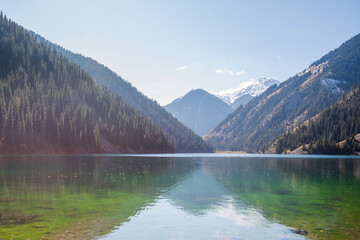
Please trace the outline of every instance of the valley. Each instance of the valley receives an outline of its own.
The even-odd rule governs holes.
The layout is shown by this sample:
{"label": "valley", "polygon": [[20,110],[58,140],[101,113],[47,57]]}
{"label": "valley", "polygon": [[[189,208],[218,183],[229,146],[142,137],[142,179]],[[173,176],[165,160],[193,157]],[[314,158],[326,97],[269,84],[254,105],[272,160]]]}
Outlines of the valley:
{"label": "valley", "polygon": [[360,239],[360,14],[360,1],[274,1],[261,0],[245,1],[188,1],[96,1],[92,0],[66,1],[1,1],[0,12],[0,240],[82,239],[87,240],[203,240],[297,240],[301,239],[332,240]]}

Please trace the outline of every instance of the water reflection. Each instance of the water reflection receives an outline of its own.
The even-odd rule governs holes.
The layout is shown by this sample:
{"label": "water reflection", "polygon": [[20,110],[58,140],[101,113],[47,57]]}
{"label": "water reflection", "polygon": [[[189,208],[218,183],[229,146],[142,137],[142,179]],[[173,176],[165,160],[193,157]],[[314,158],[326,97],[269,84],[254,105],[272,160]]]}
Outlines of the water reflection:
{"label": "water reflection", "polygon": [[112,156],[92,155],[86,156],[48,155],[0,155],[0,236],[4,239],[16,238],[23,239],[37,239],[41,238],[54,239],[89,239],[101,236],[101,239],[193,239],[300,239],[305,236],[292,233],[291,228],[302,229],[308,232],[306,237],[322,239],[356,239],[360,237],[360,159],[318,158],[260,158],[252,157],[217,158],[197,157],[190,158],[131,156]]}
{"label": "water reflection", "polygon": [[[129,236],[129,239],[141,239],[146,235],[158,239],[295,239],[303,238],[302,236],[293,234],[289,227],[306,231],[307,237],[321,239],[350,239],[359,237],[360,198],[359,165],[359,159],[332,159],[320,158],[304,159],[248,158],[202,158],[201,161],[185,179],[172,187],[155,202],[153,207],[146,210],[108,235],[103,239],[116,239],[120,236]],[[161,229],[155,230],[156,226]]]}
{"label": "water reflection", "polygon": [[[43,237],[56,239],[60,238],[73,239],[80,238],[90,239],[96,236],[105,234],[140,211],[145,207],[152,204],[159,195],[181,179],[190,172],[193,165],[191,160],[179,161],[169,158],[136,159],[128,157],[88,156],[42,155],[1,155],[0,160],[0,227],[0,237],[27,239],[26,238],[36,239]],[[73,226],[71,222],[77,223]]]}
{"label": "water reflection", "polygon": [[193,173],[189,175],[180,183],[174,186],[158,198],[154,205],[146,209],[128,222],[124,224],[110,234],[99,239],[120,239],[125,236],[128,239],[233,239],[302,239],[303,237],[295,234],[290,231],[288,227],[266,219],[261,212],[253,207],[246,204],[239,199],[235,199],[231,192],[225,188],[201,167],[196,169]]}
{"label": "water reflection", "polygon": [[253,206],[263,213],[267,219],[272,219],[283,224],[308,231],[311,238],[328,239],[357,239],[360,235],[360,194],[360,180],[358,176],[360,159],[334,159],[320,158],[307,159],[245,158],[241,159],[235,158],[225,159],[204,159],[204,169],[226,188],[230,191],[234,197]]}
{"label": "water reflection", "polygon": [[193,173],[187,176],[181,183],[174,186],[166,192],[163,196],[165,198],[175,206],[180,209],[194,215],[201,215],[206,214],[207,211],[222,202],[223,199],[227,197],[230,193],[209,174],[205,173],[202,168],[197,168]]}

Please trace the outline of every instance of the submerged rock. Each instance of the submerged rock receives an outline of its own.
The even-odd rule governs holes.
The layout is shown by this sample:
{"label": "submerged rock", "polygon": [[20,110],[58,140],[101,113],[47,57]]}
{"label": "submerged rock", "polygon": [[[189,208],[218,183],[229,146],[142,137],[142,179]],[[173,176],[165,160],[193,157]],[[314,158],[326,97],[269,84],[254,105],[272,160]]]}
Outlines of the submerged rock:
{"label": "submerged rock", "polygon": [[308,231],[301,229],[291,229],[291,233],[292,232],[296,234],[298,234],[307,235],[308,233]]}

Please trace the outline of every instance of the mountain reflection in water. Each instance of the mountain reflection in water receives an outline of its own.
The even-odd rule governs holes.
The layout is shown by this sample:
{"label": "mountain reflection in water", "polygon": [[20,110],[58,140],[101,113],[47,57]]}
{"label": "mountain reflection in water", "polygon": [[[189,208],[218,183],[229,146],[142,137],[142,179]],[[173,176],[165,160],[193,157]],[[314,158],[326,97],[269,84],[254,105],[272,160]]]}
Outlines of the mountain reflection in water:
{"label": "mountain reflection in water", "polygon": [[[302,239],[306,237],[321,239],[355,239],[360,237],[360,159],[353,158],[325,157],[314,158],[270,157],[263,155],[244,156],[194,155],[141,156],[101,155],[0,155],[0,236],[4,239],[16,238],[83,239],[225,239]],[[309,234],[295,234],[292,229],[303,229]]]}
{"label": "mountain reflection in water", "polygon": [[128,239],[301,239],[304,237],[292,233],[289,228],[276,222],[267,220],[260,211],[253,207],[246,204],[239,199],[235,199],[233,195],[210,175],[205,169],[199,168],[189,175],[181,182],[174,186],[158,198],[152,206],[145,209],[137,215],[131,218],[129,222],[125,223],[110,234],[100,239],[120,239],[123,235]]}

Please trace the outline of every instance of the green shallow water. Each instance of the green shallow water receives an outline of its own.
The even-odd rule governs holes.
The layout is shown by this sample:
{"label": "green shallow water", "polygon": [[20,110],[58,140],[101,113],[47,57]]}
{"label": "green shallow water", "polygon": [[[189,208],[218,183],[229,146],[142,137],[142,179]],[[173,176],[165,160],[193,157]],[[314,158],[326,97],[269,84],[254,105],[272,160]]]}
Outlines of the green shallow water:
{"label": "green shallow water", "polygon": [[[360,159],[329,156],[313,157],[272,156],[260,155],[236,155],[177,154],[167,155],[0,155],[0,239],[222,239],[360,239]],[[307,234],[295,234],[292,229],[306,230]]]}

